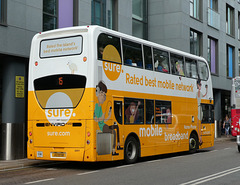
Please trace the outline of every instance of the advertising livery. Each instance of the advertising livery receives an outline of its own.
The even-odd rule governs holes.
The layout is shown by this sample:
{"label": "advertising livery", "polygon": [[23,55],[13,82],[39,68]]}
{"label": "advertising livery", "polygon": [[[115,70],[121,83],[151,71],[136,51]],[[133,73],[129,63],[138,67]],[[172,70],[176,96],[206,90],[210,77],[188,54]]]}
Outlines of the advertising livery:
{"label": "advertising livery", "polygon": [[205,59],[133,37],[97,26],[84,26],[79,27],[59,29],[37,34],[33,39],[31,49],[29,68],[28,109],[28,159],[87,161],[101,161],[124,160],[129,163],[137,162],[138,157],[183,151],[189,151],[194,152],[198,149],[214,146],[213,101],[212,84],[208,65]]}

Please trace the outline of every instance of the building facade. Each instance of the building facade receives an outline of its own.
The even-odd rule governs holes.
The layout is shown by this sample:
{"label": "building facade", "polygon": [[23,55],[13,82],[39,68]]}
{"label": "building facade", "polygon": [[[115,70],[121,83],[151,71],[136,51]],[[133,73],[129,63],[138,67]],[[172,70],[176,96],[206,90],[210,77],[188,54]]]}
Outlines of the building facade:
{"label": "building facade", "polygon": [[239,75],[240,37],[240,6],[239,1],[235,0],[143,0],[67,0],[0,0],[0,114],[0,160],[8,160],[22,158],[26,156],[27,99],[28,67],[31,39],[36,33],[57,28],[95,24],[145,39],[204,57],[209,63],[211,69],[214,92],[215,114],[215,119],[219,121],[230,111],[230,101],[231,79]]}
{"label": "building facade", "polygon": [[214,94],[215,114],[215,119],[219,121],[224,119],[225,115],[230,113],[230,100],[231,82],[232,78],[239,75],[240,37],[240,2],[236,0],[176,0],[167,0],[169,1],[159,0],[148,4],[148,39],[164,45],[188,52],[205,58],[208,62],[211,70]]}

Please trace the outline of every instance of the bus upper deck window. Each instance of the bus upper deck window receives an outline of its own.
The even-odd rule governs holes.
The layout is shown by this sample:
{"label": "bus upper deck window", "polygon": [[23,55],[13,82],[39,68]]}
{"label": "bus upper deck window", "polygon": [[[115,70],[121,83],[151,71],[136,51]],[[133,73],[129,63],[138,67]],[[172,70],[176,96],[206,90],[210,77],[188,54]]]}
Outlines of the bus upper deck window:
{"label": "bus upper deck window", "polygon": [[165,73],[169,73],[169,57],[168,52],[159,50],[157,49],[153,49],[154,59],[154,65],[155,71],[163,72]]}
{"label": "bus upper deck window", "polygon": [[[103,52],[105,56],[105,61],[107,57],[107,61],[121,63],[121,51],[120,42],[120,38],[113,36],[102,33],[102,34],[99,35],[97,43],[97,46],[98,60],[103,60]],[[110,46],[108,50],[105,50],[107,46]]]}
{"label": "bus upper deck window", "polygon": [[184,61],[182,56],[174,54],[169,55],[171,56],[171,60],[172,74],[181,75],[179,76],[184,76]]}
{"label": "bus upper deck window", "polygon": [[209,76],[208,74],[208,70],[207,66],[204,62],[198,61],[198,74],[201,80],[207,80]]}
{"label": "bus upper deck window", "polygon": [[198,77],[197,72],[197,64],[196,60],[191,59],[187,58],[185,59],[186,69],[186,76],[192,78],[196,78]]}
{"label": "bus upper deck window", "polygon": [[144,57],[145,65],[145,69],[152,70],[153,70],[152,56],[152,52],[151,47],[145,46],[146,45],[143,46],[144,52]]}
{"label": "bus upper deck window", "polygon": [[140,44],[133,42],[125,40],[123,40],[123,48],[124,60],[124,64],[129,66],[140,67],[138,68],[143,68],[143,62],[142,53],[142,49],[141,44]]}

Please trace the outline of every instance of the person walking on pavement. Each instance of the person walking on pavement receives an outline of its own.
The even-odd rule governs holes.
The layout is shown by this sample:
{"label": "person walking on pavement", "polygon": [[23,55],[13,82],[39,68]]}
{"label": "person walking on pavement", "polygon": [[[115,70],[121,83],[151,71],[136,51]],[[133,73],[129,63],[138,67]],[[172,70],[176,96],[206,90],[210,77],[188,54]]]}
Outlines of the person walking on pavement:
{"label": "person walking on pavement", "polygon": [[229,132],[231,124],[231,120],[230,120],[228,115],[226,113],[225,119],[223,125],[224,130],[225,128],[225,134],[228,138],[229,136]]}

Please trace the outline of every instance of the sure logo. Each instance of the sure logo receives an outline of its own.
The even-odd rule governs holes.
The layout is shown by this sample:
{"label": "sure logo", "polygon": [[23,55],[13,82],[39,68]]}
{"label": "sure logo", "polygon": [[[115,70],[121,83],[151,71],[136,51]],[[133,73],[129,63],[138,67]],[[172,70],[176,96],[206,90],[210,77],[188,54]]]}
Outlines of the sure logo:
{"label": "sure logo", "polygon": [[[56,123],[62,123],[66,124],[68,122],[72,115],[73,110],[69,108],[64,109],[65,106],[66,107],[72,107],[72,102],[70,98],[67,94],[61,92],[57,92],[50,96],[47,102],[45,112],[46,117],[51,124],[56,125]],[[63,108],[61,108],[62,106]]]}
{"label": "sure logo", "polygon": [[[104,49],[103,54],[103,58],[102,56],[103,62],[103,68],[106,76],[107,76],[109,80],[114,81],[118,79],[120,75],[122,70],[121,59],[121,58],[117,49],[112,45],[107,45]],[[112,62],[107,62],[110,61]]]}

